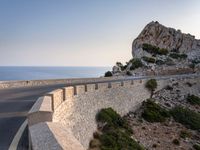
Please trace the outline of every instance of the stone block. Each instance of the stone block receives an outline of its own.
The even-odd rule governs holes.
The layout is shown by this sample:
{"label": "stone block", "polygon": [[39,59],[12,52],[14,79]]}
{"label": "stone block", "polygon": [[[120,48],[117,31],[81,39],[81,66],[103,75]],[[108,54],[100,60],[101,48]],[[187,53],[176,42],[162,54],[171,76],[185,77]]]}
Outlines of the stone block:
{"label": "stone block", "polygon": [[45,95],[48,96],[52,97],[52,107],[54,111],[64,100],[64,94],[63,89],[59,89],[55,90]]}
{"label": "stone block", "polygon": [[85,85],[78,85],[74,88],[76,88],[76,95],[84,94],[85,92]]}
{"label": "stone block", "polygon": [[86,85],[87,91],[87,92],[91,92],[95,91],[95,84],[88,84]]}
{"label": "stone block", "polygon": [[65,87],[63,88],[64,92],[64,100],[71,99],[74,95],[74,87],[70,86],[71,87]]}
{"label": "stone block", "polygon": [[52,101],[51,97],[47,96],[45,96],[38,98],[38,99],[35,103],[31,109],[28,113],[28,122],[29,126],[30,126],[37,123],[47,121],[52,121],[53,110],[52,109]]}

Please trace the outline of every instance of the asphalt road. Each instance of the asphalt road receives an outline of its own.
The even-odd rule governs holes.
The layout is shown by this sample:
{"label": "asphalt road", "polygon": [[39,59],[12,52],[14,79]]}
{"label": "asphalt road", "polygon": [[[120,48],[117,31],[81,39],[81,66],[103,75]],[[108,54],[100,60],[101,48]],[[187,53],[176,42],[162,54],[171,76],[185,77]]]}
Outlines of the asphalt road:
{"label": "asphalt road", "polygon": [[[28,112],[34,103],[37,99],[39,97],[43,95],[48,92],[61,87],[67,86],[69,86],[65,84],[61,84],[59,85],[43,86],[27,87],[23,88],[3,89],[0,90],[0,150],[8,150],[13,140],[13,139],[20,127],[26,119],[27,112]],[[18,145],[18,150],[24,150],[28,149],[28,137],[27,126],[26,128],[22,135]],[[198,75],[193,75],[189,74],[191,75],[178,75],[168,76],[157,77],[155,78],[159,79],[178,78],[183,77],[200,76]],[[130,80],[131,79],[135,80],[137,79],[152,78],[150,77],[129,77],[125,79],[115,80],[114,81]],[[96,83],[94,82],[89,82],[92,83]],[[112,81],[114,80],[109,80]]]}

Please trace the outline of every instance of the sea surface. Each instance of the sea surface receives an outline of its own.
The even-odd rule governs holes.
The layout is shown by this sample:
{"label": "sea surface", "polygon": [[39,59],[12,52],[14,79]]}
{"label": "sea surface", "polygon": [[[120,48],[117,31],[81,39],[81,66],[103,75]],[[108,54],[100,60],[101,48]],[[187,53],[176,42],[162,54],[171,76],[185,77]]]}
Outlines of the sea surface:
{"label": "sea surface", "polygon": [[29,80],[48,79],[54,79],[73,78],[79,78],[98,77],[103,76],[105,72],[111,69],[110,67],[0,67],[0,81],[19,80]]}

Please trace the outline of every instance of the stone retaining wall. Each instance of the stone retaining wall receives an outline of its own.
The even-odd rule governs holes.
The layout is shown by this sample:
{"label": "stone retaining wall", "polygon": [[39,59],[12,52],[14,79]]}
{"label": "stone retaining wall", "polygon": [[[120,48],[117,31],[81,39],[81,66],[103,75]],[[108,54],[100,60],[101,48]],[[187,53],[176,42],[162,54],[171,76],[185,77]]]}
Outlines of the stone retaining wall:
{"label": "stone retaining wall", "polygon": [[[29,112],[28,118],[30,138],[31,143],[34,150],[43,149],[55,149],[78,150],[83,150],[88,148],[89,141],[92,137],[93,133],[96,129],[97,125],[96,124],[95,117],[98,111],[103,108],[111,107],[115,110],[121,115],[125,115],[130,111],[134,111],[141,103],[145,99],[149,98],[150,94],[144,87],[146,80],[130,80],[128,81],[118,82],[104,83],[81,85],[59,89],[46,94],[44,97],[40,97]],[[169,83],[169,80],[158,80],[158,90],[160,89]]]}

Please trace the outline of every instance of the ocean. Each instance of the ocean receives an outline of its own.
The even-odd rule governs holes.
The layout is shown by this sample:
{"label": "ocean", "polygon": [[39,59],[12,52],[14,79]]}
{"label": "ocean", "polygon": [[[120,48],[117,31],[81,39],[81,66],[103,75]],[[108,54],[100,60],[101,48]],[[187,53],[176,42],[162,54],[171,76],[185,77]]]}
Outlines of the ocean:
{"label": "ocean", "polygon": [[105,72],[111,69],[110,67],[9,67],[5,66],[7,67],[0,67],[0,81],[20,80],[30,80],[49,79],[54,79],[73,78],[83,78],[98,77],[103,76]]}

